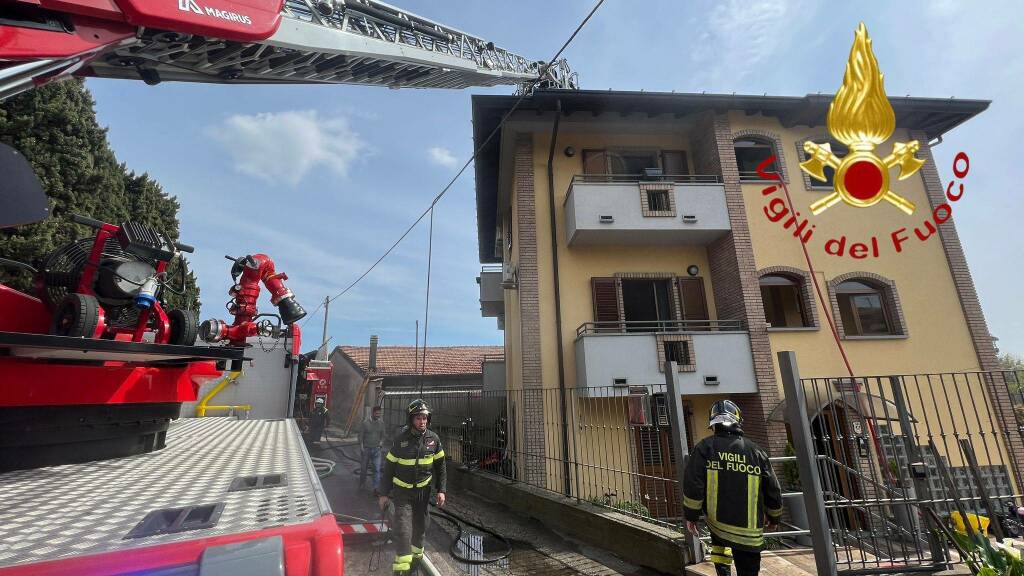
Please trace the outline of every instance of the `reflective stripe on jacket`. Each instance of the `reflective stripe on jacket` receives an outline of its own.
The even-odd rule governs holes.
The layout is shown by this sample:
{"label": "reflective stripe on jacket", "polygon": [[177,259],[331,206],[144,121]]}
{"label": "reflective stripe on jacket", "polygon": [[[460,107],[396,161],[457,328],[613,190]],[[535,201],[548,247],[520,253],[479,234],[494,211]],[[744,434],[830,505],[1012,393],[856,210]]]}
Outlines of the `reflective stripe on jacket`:
{"label": "reflective stripe on jacket", "polygon": [[407,427],[395,437],[391,448],[387,454],[381,484],[379,488],[381,495],[389,495],[395,487],[403,489],[415,489],[428,487],[433,480],[437,492],[445,492],[447,478],[444,451],[439,438],[434,432],[428,429],[422,434],[416,433],[414,428]]}
{"label": "reflective stripe on jacket", "polygon": [[683,488],[683,505],[687,520],[697,521],[703,512],[709,528],[716,536],[742,549],[759,550],[764,544],[763,532],[765,515],[777,521],[783,512],[780,487],[766,453],[753,442],[743,437],[739,431],[718,433],[701,441],[693,450],[686,467]]}

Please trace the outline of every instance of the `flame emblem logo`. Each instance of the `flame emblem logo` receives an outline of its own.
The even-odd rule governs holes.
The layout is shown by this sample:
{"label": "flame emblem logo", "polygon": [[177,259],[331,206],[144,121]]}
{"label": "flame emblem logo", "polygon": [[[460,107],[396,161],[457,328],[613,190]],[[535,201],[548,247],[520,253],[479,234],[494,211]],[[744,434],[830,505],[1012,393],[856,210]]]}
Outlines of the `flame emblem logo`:
{"label": "flame emblem logo", "polygon": [[898,180],[906,179],[917,172],[925,162],[914,157],[920,146],[918,141],[896,142],[890,155],[882,159],[873,152],[876,147],[889,139],[895,129],[895,114],[884,90],[884,76],[880,71],[865,24],[859,23],[844,75],[843,83],[830,105],[827,120],[828,130],[835,139],[849,147],[850,153],[842,158],[836,157],[828,144],[805,143],[804,148],[810,159],[800,164],[801,169],[819,181],[827,181],[823,167],[828,166],[835,170],[833,192],[810,205],[811,212],[816,215],[841,201],[851,206],[862,208],[871,206],[885,200],[909,215],[914,214],[915,204],[890,189],[889,169],[899,166]]}

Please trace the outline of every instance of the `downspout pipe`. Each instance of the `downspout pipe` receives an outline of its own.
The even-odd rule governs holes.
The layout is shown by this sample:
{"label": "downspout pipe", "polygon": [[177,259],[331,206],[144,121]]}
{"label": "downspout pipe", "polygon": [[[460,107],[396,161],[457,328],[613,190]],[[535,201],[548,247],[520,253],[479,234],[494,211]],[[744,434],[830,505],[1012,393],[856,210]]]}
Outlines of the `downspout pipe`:
{"label": "downspout pipe", "polygon": [[572,494],[570,472],[568,438],[567,393],[565,382],[565,377],[560,289],[559,265],[558,256],[558,240],[554,181],[553,163],[560,120],[562,113],[562,104],[559,98],[556,102],[556,113],[552,128],[547,166],[547,176],[549,196],[549,207],[551,250],[552,254],[555,310],[557,354],[560,400],[563,472],[564,482],[564,494],[569,498]]}

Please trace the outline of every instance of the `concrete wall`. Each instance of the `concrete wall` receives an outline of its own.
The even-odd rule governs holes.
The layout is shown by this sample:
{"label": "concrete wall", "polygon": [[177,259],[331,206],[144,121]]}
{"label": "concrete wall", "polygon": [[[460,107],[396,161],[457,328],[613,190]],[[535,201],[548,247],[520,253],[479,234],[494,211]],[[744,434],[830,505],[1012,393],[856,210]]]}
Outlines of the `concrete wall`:
{"label": "concrete wall", "polygon": [[[248,418],[282,418],[287,416],[290,390],[295,378],[295,366],[285,368],[287,352],[281,343],[267,338],[251,338],[246,342],[250,345],[245,354],[252,361],[244,363],[241,377],[227,386],[211,399],[208,405],[236,405],[251,404],[253,409],[247,413]],[[181,414],[184,418],[195,416],[195,409],[199,402],[183,403]],[[220,378],[206,383],[201,386],[198,397],[199,401],[219,383]],[[207,412],[207,416],[223,416],[229,414],[221,410]]]}
{"label": "concrete wall", "polygon": [[[570,189],[564,205],[566,238],[570,246],[598,245],[705,244],[726,233],[730,228],[723,187],[719,184],[676,184],[673,188],[676,215],[672,217],[644,217],[642,209],[643,195],[637,182],[591,183],[574,182]],[[600,216],[613,216],[614,223],[601,223]],[[697,217],[692,223],[683,220],[683,215]]]}
{"label": "concrete wall", "polygon": [[[656,334],[618,334],[596,333],[582,336],[575,341],[578,393],[588,395],[609,395],[614,392],[608,389],[617,378],[626,378],[626,385],[665,385],[665,377],[659,362]],[[745,332],[692,333],[693,353],[695,371],[678,373],[680,388],[684,395],[751,393],[757,391],[750,351],[749,337]],[[719,384],[713,387],[705,384],[705,376],[717,376]]]}
{"label": "concrete wall", "polygon": [[487,474],[470,472],[456,468],[449,473],[449,483],[457,488],[470,490],[490,500],[500,502],[519,513],[535,518],[558,532],[571,533],[574,538],[592,546],[610,551],[632,563],[669,574],[683,574],[685,554],[681,551],[681,534],[668,529],[659,527],[604,508],[553,495],[520,483],[515,483]]}
{"label": "concrete wall", "polygon": [[[332,421],[335,425],[344,426],[352,409],[353,404],[359,388],[363,381],[363,374],[351,364],[339,350],[335,349],[330,355],[329,359],[332,363],[332,404],[331,409]],[[358,413],[352,422],[357,423],[362,419]],[[366,397],[362,405],[366,406]],[[375,395],[370,397],[375,399]]]}

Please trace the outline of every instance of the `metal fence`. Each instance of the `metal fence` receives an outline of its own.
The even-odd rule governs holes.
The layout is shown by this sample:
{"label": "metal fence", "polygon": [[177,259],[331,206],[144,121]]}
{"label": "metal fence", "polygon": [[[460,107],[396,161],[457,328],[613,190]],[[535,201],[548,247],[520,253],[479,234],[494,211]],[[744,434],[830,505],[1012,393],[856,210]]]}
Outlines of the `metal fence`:
{"label": "metal fence", "polygon": [[1024,402],[1015,372],[963,372],[851,378],[811,378],[800,380],[800,395],[787,387],[786,402],[804,396],[804,423],[795,421],[791,410],[789,421],[792,434],[810,433],[804,441],[818,477],[808,489],[820,495],[817,503],[806,499],[810,508],[820,505],[828,537],[816,543],[816,554],[827,554],[834,571],[845,575],[942,570],[961,561],[942,532],[951,529],[966,516],[974,514],[990,518],[990,533],[1024,532],[1014,513],[1021,500],[1020,475],[1021,429],[1010,425]]}
{"label": "metal fence", "polygon": [[[563,391],[556,389],[442,392],[424,394],[433,411],[431,428],[438,433],[452,462],[492,473],[539,488],[611,508],[633,516],[664,525],[676,525],[682,515],[668,413],[663,386],[577,388],[565,390],[565,427],[563,431],[562,406]],[[385,394],[385,417],[392,427],[403,424],[405,406],[419,394]]]}

